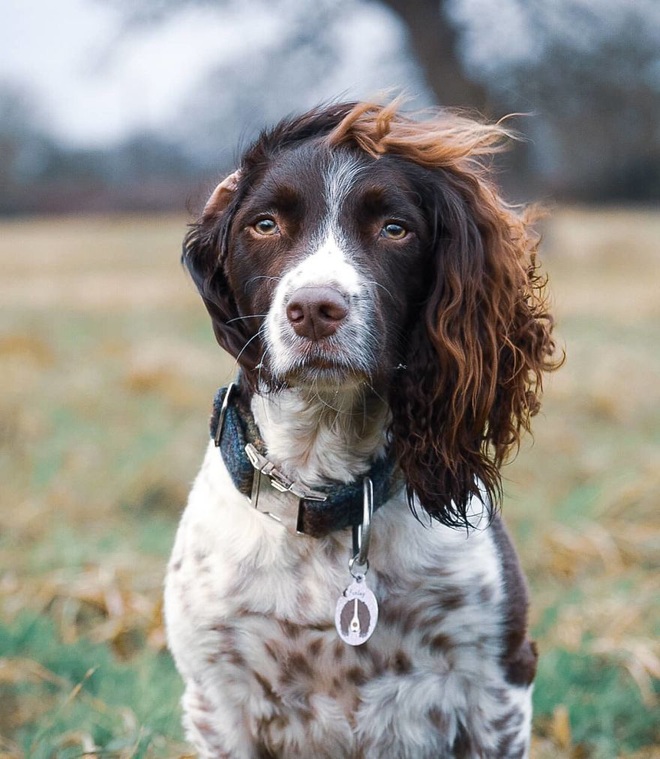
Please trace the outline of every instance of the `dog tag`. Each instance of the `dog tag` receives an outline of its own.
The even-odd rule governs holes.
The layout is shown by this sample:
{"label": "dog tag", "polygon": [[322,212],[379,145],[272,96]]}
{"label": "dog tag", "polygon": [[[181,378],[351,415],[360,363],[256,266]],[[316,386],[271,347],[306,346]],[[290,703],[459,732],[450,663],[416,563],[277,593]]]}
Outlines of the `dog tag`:
{"label": "dog tag", "polygon": [[346,589],[337,601],[335,615],[335,625],[340,638],[346,643],[353,646],[361,645],[367,641],[375,629],[378,618],[378,607],[375,595],[368,587],[363,575],[357,575],[352,583]]}

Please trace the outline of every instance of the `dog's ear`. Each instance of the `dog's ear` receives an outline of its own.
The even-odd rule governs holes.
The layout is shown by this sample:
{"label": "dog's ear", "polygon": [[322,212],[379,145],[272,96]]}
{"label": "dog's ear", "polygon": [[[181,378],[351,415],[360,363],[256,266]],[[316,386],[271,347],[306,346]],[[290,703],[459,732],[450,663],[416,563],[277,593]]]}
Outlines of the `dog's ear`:
{"label": "dog's ear", "polygon": [[240,168],[221,181],[216,187],[211,194],[205,205],[202,216],[205,217],[212,217],[222,213],[226,209],[237,190],[241,173]]}
{"label": "dog's ear", "polygon": [[241,366],[249,372],[259,363],[260,351],[255,335],[251,333],[245,320],[241,319],[225,271],[229,244],[231,225],[240,201],[240,189],[241,173],[240,168],[220,182],[211,194],[199,219],[191,227],[183,242],[182,262],[189,271],[211,317],[214,333],[219,344],[238,361]]}
{"label": "dog's ear", "polygon": [[427,261],[430,287],[408,342],[407,369],[395,387],[392,402],[393,445],[408,485],[408,499],[414,509],[414,493],[431,516],[451,526],[470,525],[469,505],[473,496],[482,501],[489,516],[501,496],[500,467],[510,450],[518,445],[522,432],[529,429],[530,418],[538,411],[543,372],[555,368],[552,324],[543,290],[545,283],[536,263],[537,235],[533,232],[531,214],[516,214],[482,176],[468,171],[437,171],[437,182],[427,211],[436,230]]}

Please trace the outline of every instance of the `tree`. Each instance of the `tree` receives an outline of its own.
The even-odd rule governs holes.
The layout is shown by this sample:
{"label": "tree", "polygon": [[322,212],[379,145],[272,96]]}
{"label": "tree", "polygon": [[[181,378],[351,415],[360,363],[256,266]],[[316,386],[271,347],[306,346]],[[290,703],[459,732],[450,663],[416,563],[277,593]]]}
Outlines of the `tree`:
{"label": "tree", "polygon": [[502,115],[502,109],[485,86],[467,72],[461,53],[461,40],[460,29],[451,16],[451,0],[380,0],[397,15],[406,28],[410,47],[425,75],[425,79],[438,102],[444,105],[468,107],[489,116]]}

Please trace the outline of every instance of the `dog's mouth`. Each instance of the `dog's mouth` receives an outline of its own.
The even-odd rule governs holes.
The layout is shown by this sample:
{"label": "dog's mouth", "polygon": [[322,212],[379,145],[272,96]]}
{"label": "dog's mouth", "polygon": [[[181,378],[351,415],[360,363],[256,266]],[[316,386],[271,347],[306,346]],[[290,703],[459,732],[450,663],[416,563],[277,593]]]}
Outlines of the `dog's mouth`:
{"label": "dog's mouth", "polygon": [[292,385],[304,385],[343,386],[368,380],[368,374],[364,366],[336,346],[326,345],[315,341],[299,346],[295,356],[288,367],[283,373],[282,379]]}

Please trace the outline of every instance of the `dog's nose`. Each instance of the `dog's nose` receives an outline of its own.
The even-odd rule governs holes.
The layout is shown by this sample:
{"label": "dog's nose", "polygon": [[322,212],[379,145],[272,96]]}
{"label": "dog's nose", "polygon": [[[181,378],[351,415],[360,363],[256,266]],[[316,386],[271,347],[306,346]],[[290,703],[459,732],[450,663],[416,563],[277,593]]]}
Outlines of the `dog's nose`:
{"label": "dog's nose", "polygon": [[348,314],[349,308],[346,298],[336,289],[328,286],[309,286],[296,289],[292,294],[286,308],[287,317],[297,335],[315,341],[328,337],[335,333],[338,327]]}

